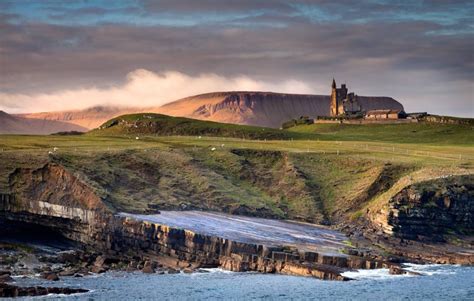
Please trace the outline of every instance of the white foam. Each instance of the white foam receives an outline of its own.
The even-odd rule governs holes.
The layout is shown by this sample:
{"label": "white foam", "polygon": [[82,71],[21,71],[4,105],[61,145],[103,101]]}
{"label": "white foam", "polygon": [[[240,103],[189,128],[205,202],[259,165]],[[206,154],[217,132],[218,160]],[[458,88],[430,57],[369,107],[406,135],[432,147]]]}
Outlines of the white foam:
{"label": "white foam", "polygon": [[405,263],[404,265],[403,263],[403,268],[408,271],[414,272],[429,276],[436,275],[444,274],[445,275],[455,274],[456,273],[453,268],[454,267],[459,267],[459,265],[453,265],[431,264],[427,264],[425,265],[409,263]]}
{"label": "white foam", "polygon": [[[221,268],[202,268],[199,270],[207,271],[205,272],[212,273],[216,273],[231,274],[236,272],[225,270]],[[206,274],[204,273],[194,273],[197,274]]]}
{"label": "white foam", "polygon": [[[424,265],[408,263],[402,265],[404,270],[411,272],[417,273],[423,276],[442,275],[449,275],[456,274],[455,268],[460,266],[458,265],[453,265],[431,264]],[[380,280],[385,279],[390,279],[404,277],[416,277],[417,275],[410,274],[394,275],[390,274],[388,269],[360,269],[362,270],[351,271],[342,273],[343,276],[358,280],[369,279],[376,279]]]}
{"label": "white foam", "polygon": [[343,276],[358,280],[369,279],[374,279],[379,280],[411,276],[406,274],[402,275],[393,275],[389,273],[389,269],[360,269],[362,270],[351,271],[345,272],[340,275],[344,275]]}

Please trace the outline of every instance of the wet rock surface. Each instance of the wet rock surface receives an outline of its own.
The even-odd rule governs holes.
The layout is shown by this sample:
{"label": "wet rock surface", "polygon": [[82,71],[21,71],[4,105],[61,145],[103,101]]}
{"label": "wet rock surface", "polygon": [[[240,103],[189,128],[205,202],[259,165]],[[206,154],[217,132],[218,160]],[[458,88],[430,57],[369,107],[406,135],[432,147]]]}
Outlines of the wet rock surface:
{"label": "wet rock surface", "polygon": [[238,242],[253,244],[259,244],[271,247],[285,246],[294,247],[304,251],[313,251],[321,253],[334,254],[340,254],[340,250],[345,247],[344,241],[348,239],[343,233],[329,229],[329,228],[312,224],[278,220],[267,219],[226,214],[213,212],[193,211],[161,211],[161,214],[151,215],[139,215],[122,213],[121,216],[129,217],[135,219],[187,230],[204,235],[215,236]]}
{"label": "wet rock surface", "polygon": [[0,283],[0,297],[11,298],[15,297],[36,296],[42,296],[52,294],[63,294],[68,295],[88,292],[88,290],[79,288],[50,287],[35,286],[33,287],[22,287],[4,283]]}

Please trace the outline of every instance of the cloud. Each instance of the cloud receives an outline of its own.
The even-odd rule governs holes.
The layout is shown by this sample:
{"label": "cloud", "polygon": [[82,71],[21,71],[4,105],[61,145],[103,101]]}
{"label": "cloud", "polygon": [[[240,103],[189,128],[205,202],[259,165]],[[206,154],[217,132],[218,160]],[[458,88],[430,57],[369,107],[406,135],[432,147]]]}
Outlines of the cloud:
{"label": "cloud", "polygon": [[125,84],[104,88],[94,88],[62,90],[51,93],[20,94],[16,93],[0,93],[0,109],[12,113],[20,113],[80,109],[100,105],[149,107],[162,105],[171,101],[189,96],[208,92],[223,91],[273,91],[291,93],[310,93],[315,92],[310,86],[303,82],[295,80],[287,80],[282,82],[272,83],[253,79],[247,76],[226,77],[215,74],[201,74],[195,77],[176,71],[169,71],[161,73],[156,73],[143,69],[137,69],[127,74]]}
{"label": "cloud", "polygon": [[[328,94],[327,86],[333,77],[339,81],[346,81],[350,88],[361,95],[385,95],[395,97],[411,110],[429,111],[434,113],[473,116],[474,28],[471,16],[474,10],[473,1],[390,1],[383,0],[349,1],[318,0],[232,1],[206,0],[201,1],[171,0],[155,1],[139,0],[133,1],[123,0],[115,1],[99,0],[63,2],[5,0],[0,2],[0,91],[5,95],[58,95],[67,91],[89,91],[103,92],[126,87],[131,81],[123,76],[131,70],[144,68],[162,76],[170,69],[196,79],[211,74],[231,80],[245,76],[265,87],[277,90],[281,87],[275,85],[295,80],[318,94]],[[76,107],[87,101],[86,96],[69,104]],[[223,85],[212,90],[231,89],[235,84],[228,87]],[[177,86],[178,91],[187,89]],[[4,107],[5,97],[0,102]]]}

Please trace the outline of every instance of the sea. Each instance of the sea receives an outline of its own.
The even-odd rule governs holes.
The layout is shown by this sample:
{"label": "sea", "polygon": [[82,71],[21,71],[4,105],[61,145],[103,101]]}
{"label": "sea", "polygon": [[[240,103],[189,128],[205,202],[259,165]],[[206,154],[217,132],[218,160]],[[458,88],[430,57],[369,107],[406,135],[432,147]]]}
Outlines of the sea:
{"label": "sea", "polygon": [[454,265],[419,265],[409,264],[407,269],[420,273],[420,276],[406,275],[390,275],[386,269],[352,271],[343,274],[355,280],[344,282],[319,280],[314,278],[269,274],[231,272],[218,269],[210,269],[190,274],[151,274],[119,272],[112,272],[80,278],[64,277],[58,282],[49,282],[36,277],[16,279],[18,285],[64,286],[89,289],[87,293],[66,296],[62,295],[20,298],[14,300],[378,300],[474,300],[474,267],[469,267]]}

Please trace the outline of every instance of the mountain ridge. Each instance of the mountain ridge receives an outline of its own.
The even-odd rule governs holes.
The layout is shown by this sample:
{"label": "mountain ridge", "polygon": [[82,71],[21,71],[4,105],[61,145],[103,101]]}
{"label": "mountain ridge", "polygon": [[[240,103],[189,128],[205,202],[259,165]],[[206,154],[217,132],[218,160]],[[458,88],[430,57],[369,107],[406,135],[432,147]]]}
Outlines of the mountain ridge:
{"label": "mountain ridge", "polygon": [[73,131],[84,132],[88,129],[75,124],[70,123],[52,120],[27,118],[9,114],[3,111],[0,111],[0,134],[10,134],[43,135],[50,134],[63,131]]}
{"label": "mountain ridge", "polygon": [[[137,107],[97,106],[82,110],[78,110],[22,114],[17,116],[29,118],[52,120],[76,124],[89,129],[96,128],[108,120],[124,114],[141,113],[158,113],[178,117],[184,117],[202,120],[239,124],[279,128],[283,122],[303,115],[312,117],[329,115],[330,100],[329,95],[295,94],[253,91],[231,91],[227,92],[213,92],[195,95],[173,101],[162,106],[141,108]],[[364,110],[381,109],[398,109],[403,110],[403,105],[391,97],[379,96],[360,96],[359,100]]]}

